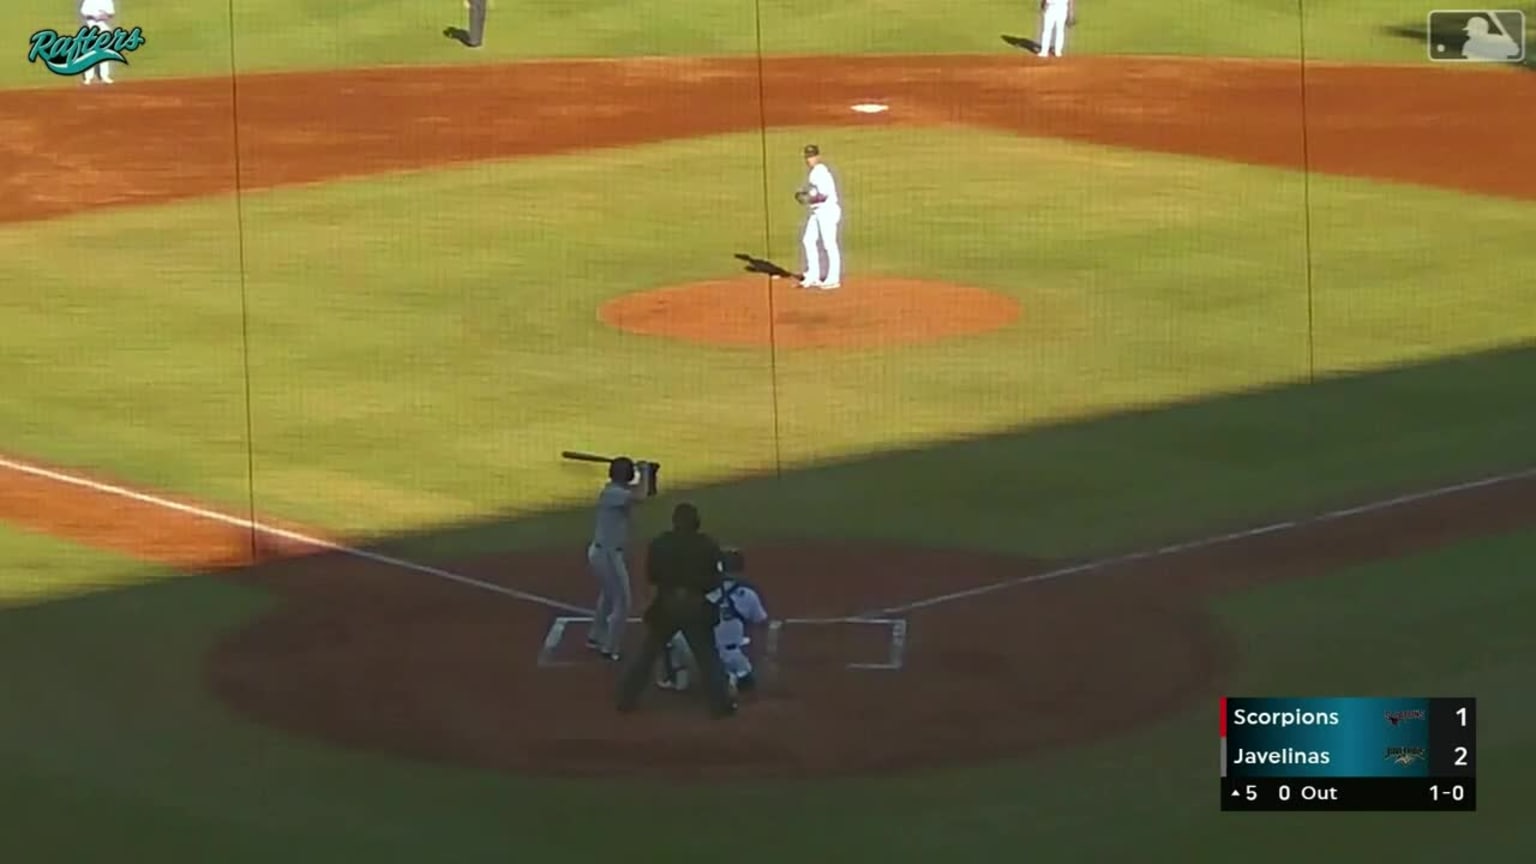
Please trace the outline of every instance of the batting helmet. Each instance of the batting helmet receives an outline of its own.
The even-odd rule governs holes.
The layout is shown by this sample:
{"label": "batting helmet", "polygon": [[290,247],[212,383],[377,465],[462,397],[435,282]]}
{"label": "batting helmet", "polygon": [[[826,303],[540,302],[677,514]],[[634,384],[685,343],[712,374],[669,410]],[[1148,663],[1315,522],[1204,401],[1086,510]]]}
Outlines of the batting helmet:
{"label": "batting helmet", "polygon": [[633,481],[636,473],[636,467],[634,461],[628,457],[617,457],[610,462],[609,475],[611,481],[626,484]]}

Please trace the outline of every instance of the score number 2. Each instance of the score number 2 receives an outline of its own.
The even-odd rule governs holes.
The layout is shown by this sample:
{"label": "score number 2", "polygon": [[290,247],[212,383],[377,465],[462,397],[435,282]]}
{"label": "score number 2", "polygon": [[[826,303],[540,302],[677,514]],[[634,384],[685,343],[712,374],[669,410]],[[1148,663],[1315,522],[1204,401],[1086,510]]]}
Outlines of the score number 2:
{"label": "score number 2", "polygon": [[[1454,765],[1460,767],[1466,767],[1468,764],[1468,748],[1464,746],[1457,746],[1453,749],[1456,754]],[[1457,714],[1461,727],[1467,727],[1468,711],[1466,706],[1458,707],[1455,712]],[[1461,787],[1453,787],[1459,792]],[[1438,788],[1434,791],[1438,797]],[[1455,800],[1461,800],[1458,796]]]}

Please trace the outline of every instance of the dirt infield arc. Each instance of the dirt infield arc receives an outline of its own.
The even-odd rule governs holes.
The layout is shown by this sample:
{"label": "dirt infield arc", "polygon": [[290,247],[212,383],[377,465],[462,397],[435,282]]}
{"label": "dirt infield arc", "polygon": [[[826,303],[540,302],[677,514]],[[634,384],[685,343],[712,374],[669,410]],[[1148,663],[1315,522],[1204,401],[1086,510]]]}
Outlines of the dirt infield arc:
{"label": "dirt infield arc", "polygon": [[[559,776],[623,775],[702,779],[873,773],[1013,757],[1124,733],[1218,692],[1236,657],[1204,609],[1217,594],[1536,525],[1536,473],[1379,508],[1339,512],[1327,519],[1122,562],[1080,578],[1053,580],[911,611],[906,666],[898,672],[852,672],[842,665],[873,644],[857,635],[785,636],[784,668],[765,693],[728,724],[709,721],[696,707],[657,691],[642,714],[622,719],[610,709],[613,668],[592,662],[550,669],[535,662],[554,611],[343,554],[313,554],[301,544],[254,544],[267,560],[250,566],[251,537],[227,526],[148,502],[0,468],[0,520],[190,570],[213,570],[279,596],[277,608],[227,636],[208,655],[205,680],[213,693],[244,715],[308,738],[403,757]],[[923,550],[866,544],[787,541],[751,547],[753,564],[779,616],[836,617],[1042,573],[1053,564],[959,550]],[[581,603],[587,600],[578,554],[548,549],[473,561],[436,562],[466,576]]]}
{"label": "dirt infield arc", "polygon": [[902,278],[864,276],[834,290],[802,289],[793,280],[743,276],[625,294],[606,303],[598,311],[599,319],[614,328],[633,333],[714,345],[789,348],[887,348],[991,331],[1007,326],[1021,314],[1016,299],[979,288]]}
{"label": "dirt infield arc", "polygon": [[[1001,53],[984,56],[907,56],[593,60],[526,63],[499,70],[488,89],[484,68],[409,68],[240,76],[238,89],[224,79],[125,81],[110,89],[70,87],[0,92],[0,222],[26,221],[93,209],[452,164],[757,129],[761,125],[964,125],[1237,161],[1416,183],[1518,198],[1536,198],[1536,172],[1528,171],[1528,142],[1536,133],[1536,113],[1487,109],[1492,98],[1502,106],[1536,104],[1536,76],[1503,70],[1450,72],[1433,66],[1366,67],[1230,60],[1081,57],[1057,65]],[[849,105],[874,100],[892,106],[882,115],[854,114]]]}

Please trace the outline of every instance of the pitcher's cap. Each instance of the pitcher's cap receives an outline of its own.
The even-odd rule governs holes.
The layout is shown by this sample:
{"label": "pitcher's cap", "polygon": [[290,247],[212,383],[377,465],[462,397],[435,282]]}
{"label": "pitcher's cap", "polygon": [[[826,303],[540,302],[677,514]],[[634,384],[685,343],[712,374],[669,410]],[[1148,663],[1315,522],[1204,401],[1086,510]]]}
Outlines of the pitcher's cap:
{"label": "pitcher's cap", "polygon": [[803,153],[805,157],[817,156],[821,153],[818,146],[814,144],[808,144],[803,149]]}

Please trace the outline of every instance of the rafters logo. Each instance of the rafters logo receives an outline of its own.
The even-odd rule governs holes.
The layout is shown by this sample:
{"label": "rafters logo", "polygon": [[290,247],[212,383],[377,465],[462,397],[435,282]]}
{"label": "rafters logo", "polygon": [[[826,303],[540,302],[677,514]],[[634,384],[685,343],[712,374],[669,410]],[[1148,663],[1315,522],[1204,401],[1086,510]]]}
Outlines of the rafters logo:
{"label": "rafters logo", "polygon": [[42,62],[50,71],[61,76],[76,76],[107,62],[128,63],[125,55],[143,46],[146,40],[140,27],[135,27],[130,30],[119,28],[108,29],[104,26],[82,26],[74,35],[65,35],[51,29],[38,30],[29,37],[28,63]]}

